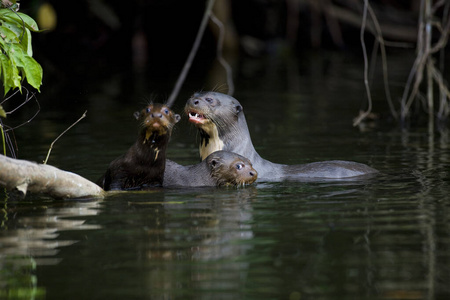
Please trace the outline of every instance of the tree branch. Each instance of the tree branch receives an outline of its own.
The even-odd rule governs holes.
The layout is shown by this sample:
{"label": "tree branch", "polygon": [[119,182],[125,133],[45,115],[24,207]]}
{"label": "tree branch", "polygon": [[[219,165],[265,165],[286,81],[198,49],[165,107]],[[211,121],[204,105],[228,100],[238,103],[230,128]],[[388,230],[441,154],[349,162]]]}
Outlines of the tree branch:
{"label": "tree branch", "polygon": [[167,106],[171,107],[175,101],[176,97],[177,97],[183,83],[191,66],[196,54],[201,41],[208,21],[210,17],[215,0],[208,0],[207,6],[202,20],[195,40],[191,50],[184,66],[178,78],[174,88],[167,101]]}
{"label": "tree branch", "polygon": [[92,182],[74,173],[61,170],[55,167],[48,165],[44,165],[24,160],[15,159],[0,155],[0,186],[4,187],[8,190],[12,190],[16,189],[26,195],[27,191],[34,193],[43,193],[55,198],[62,198],[103,197],[105,191]]}

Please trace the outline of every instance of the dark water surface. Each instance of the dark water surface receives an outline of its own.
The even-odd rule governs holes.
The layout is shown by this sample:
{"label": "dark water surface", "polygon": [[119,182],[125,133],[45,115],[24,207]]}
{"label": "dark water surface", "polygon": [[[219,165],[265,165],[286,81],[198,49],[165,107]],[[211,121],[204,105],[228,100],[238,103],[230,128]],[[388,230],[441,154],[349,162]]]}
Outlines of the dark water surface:
{"label": "dark water surface", "polygon": [[[366,163],[380,170],[382,175],[364,180],[260,183],[243,188],[162,189],[146,192],[111,193],[102,201],[63,201],[32,195],[21,201],[1,194],[2,205],[0,239],[0,298],[21,299],[358,299],[448,299],[450,295],[450,214],[449,137],[446,131],[432,132],[420,127],[406,131],[399,130],[394,124],[382,124],[373,130],[361,131],[350,124],[364,101],[361,64],[356,58],[324,53],[296,62],[275,59],[266,62],[242,61],[235,95],[243,104],[255,146],[264,158],[283,163],[302,163],[320,160],[343,159]],[[127,96],[121,90],[122,77],[115,74],[82,89],[57,94],[68,106],[46,104],[44,98],[40,115],[29,125],[16,130],[20,158],[42,161],[52,140],[87,109],[89,116],[69,132],[55,146],[49,163],[94,180],[98,178],[112,159],[125,151],[135,138],[137,128],[131,114],[143,105],[147,96],[139,90]],[[197,162],[196,133],[183,116],[170,143],[169,157],[184,164]],[[395,90],[405,78],[409,65],[399,61],[391,78]],[[387,112],[382,91],[375,81],[374,92],[377,112]],[[182,97],[173,108],[180,114],[185,101]]]}

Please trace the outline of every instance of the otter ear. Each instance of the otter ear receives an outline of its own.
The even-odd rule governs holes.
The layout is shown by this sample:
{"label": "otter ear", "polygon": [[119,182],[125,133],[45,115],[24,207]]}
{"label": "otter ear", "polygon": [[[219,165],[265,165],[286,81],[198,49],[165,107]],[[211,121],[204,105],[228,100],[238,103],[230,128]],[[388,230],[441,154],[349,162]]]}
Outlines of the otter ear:
{"label": "otter ear", "polygon": [[212,167],[216,167],[217,163],[218,163],[216,159],[212,159],[210,162],[210,163]]}
{"label": "otter ear", "polygon": [[133,117],[134,115],[135,119],[139,119],[140,115],[140,111],[136,111],[135,113],[134,111]]}
{"label": "otter ear", "polygon": [[211,158],[209,161],[209,165],[211,170],[214,170],[220,167],[220,161],[216,158]]}
{"label": "otter ear", "polygon": [[175,119],[175,123],[179,122],[181,118],[182,117],[178,114],[176,114],[174,115]]}
{"label": "otter ear", "polygon": [[236,114],[239,114],[243,109],[241,105],[237,105],[235,106],[236,112]]}

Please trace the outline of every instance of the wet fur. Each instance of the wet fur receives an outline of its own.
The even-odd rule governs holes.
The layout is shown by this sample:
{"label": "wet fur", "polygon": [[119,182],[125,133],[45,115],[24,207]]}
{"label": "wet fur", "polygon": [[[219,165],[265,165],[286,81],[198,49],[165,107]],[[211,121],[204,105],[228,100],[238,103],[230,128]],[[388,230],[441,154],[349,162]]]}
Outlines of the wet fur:
{"label": "wet fur", "polygon": [[[180,119],[179,115],[175,114],[163,104],[149,104],[146,108],[134,114],[135,118],[140,122],[140,130],[136,142],[129,148],[127,152],[111,162],[105,173],[97,182],[104,190],[137,190],[152,187],[161,186],[163,182],[166,157],[166,151],[173,127]],[[157,122],[159,126],[154,125]],[[150,108],[150,112],[146,110]]]}
{"label": "wet fur", "polygon": [[[236,99],[230,96],[215,92],[201,92],[193,95],[188,101],[185,108],[186,115],[192,112],[203,115],[207,120],[202,124],[196,124],[202,136],[200,147],[200,154],[203,159],[211,153],[211,150],[204,146],[204,141],[215,137],[210,134],[215,130],[218,132],[217,137],[221,140],[214,143],[218,145],[224,145],[221,149],[214,149],[215,151],[220,150],[224,150],[234,152],[247,158],[252,162],[253,166],[258,172],[258,180],[277,180],[301,178],[348,178],[362,176],[377,173],[375,169],[360,163],[344,161],[331,161],[317,162],[308,164],[290,165],[276,164],[262,158],[256,151],[253,146],[242,106]],[[203,125],[208,123],[210,126]]]}
{"label": "wet fur", "polygon": [[[191,187],[214,186],[241,186],[253,183],[257,178],[257,173],[252,167],[251,163],[245,158],[237,154],[225,151],[219,151],[211,154],[204,160],[200,163],[195,165],[183,166],[176,163],[170,160],[166,160],[166,167],[164,177],[164,182],[163,186],[168,187]],[[238,163],[245,165],[240,171],[235,168]]]}

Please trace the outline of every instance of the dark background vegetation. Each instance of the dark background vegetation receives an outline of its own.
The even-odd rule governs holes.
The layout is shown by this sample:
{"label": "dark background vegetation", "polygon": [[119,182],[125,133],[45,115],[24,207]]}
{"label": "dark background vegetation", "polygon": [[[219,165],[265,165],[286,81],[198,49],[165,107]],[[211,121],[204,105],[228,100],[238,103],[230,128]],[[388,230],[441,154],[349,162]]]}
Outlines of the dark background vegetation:
{"label": "dark background vegetation", "polygon": [[[46,85],[62,82],[66,79],[78,85],[84,81],[92,81],[92,77],[103,76],[106,70],[129,72],[130,79],[135,77],[137,70],[152,82],[152,91],[166,95],[170,92],[190,50],[205,8],[206,0],[165,0],[115,1],[86,0],[70,3],[54,0],[22,3],[22,11],[36,18],[42,4],[49,2],[56,12],[57,24],[54,29],[35,35],[33,43],[37,59],[44,67],[44,92]],[[240,55],[258,57],[269,55],[282,43],[296,55],[302,56],[302,51],[310,49],[330,49],[338,51],[353,51],[360,55],[359,27],[351,22],[328,16],[325,12],[328,6],[332,5],[354,14],[361,14],[363,1],[349,0],[345,1],[257,0],[224,0],[231,8],[229,19],[236,29]],[[419,0],[370,0],[371,5],[380,13],[378,17],[393,26],[400,25],[414,31],[417,25]],[[214,36],[209,27],[205,34],[190,76],[199,79],[207,74],[206,70],[214,59],[216,43]],[[146,48],[132,44],[136,37],[147,44]],[[138,51],[145,61],[136,62],[133,70],[134,57]],[[66,77],[78,74],[77,83]],[[247,43],[249,36],[253,42]]]}

